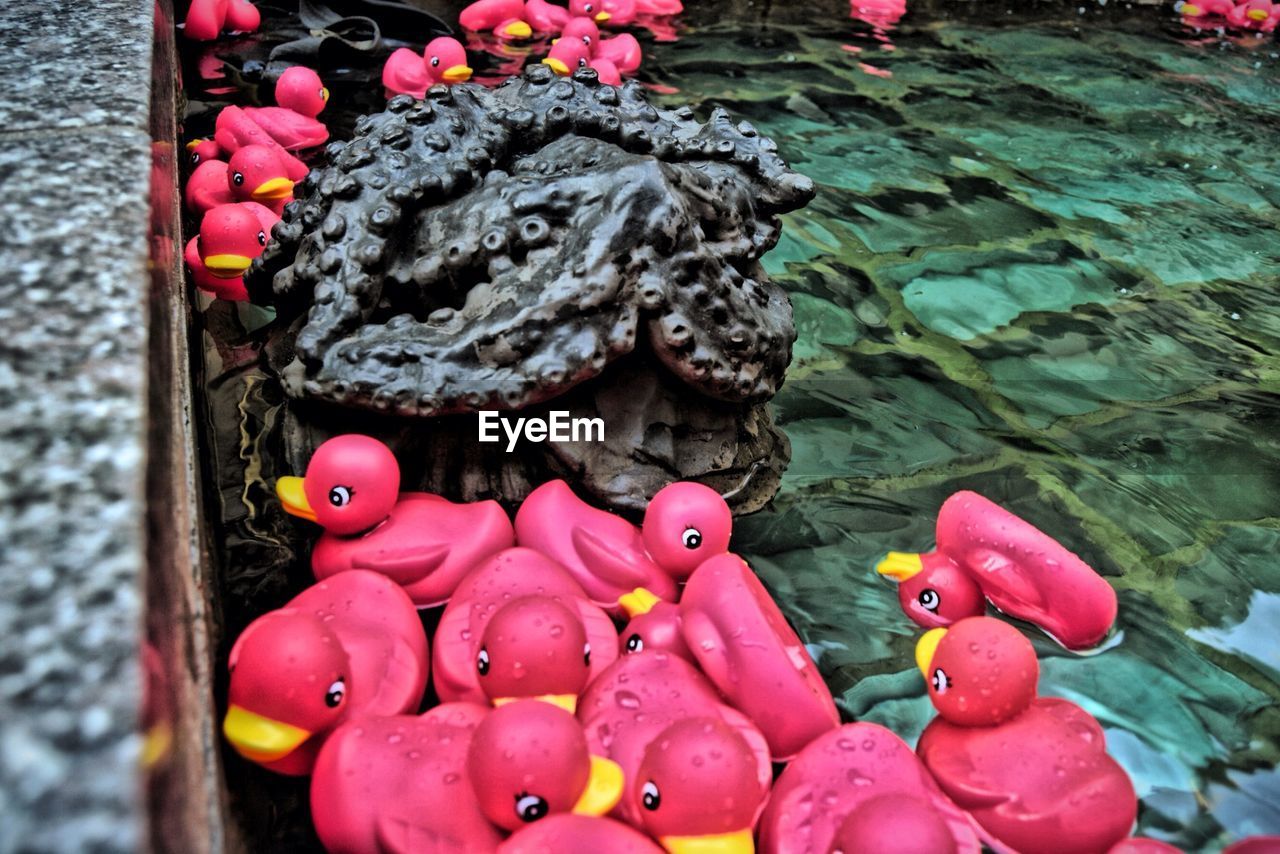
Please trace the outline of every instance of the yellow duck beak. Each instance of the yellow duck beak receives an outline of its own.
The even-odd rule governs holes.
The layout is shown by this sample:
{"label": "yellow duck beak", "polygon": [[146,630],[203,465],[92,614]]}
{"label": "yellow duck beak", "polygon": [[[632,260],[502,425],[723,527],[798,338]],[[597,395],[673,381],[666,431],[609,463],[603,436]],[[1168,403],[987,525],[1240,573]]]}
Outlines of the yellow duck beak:
{"label": "yellow duck beak", "polygon": [[556,58],[549,57],[542,59],[542,64],[549,65],[557,75],[564,76],[569,75],[570,71],[569,67],[562,61]]}
{"label": "yellow duck beak", "polygon": [[605,816],[619,803],[623,794],[625,781],[624,773],[620,765],[606,758],[593,755],[589,757],[591,764],[589,779],[579,799],[571,811],[575,814],[586,816]]}
{"label": "yellow duck beak", "polygon": [[576,714],[577,695],[570,694],[558,695],[552,695],[548,694],[535,697],[510,697],[496,698],[491,701],[494,708],[525,699],[533,699],[551,704],[563,709],[571,714]]}
{"label": "yellow duck beak", "polygon": [[322,87],[320,92],[323,102],[327,103],[330,98],[330,90],[326,87]]}
{"label": "yellow duck beak", "polygon": [[523,21],[515,21],[504,27],[499,35],[511,39],[529,39],[532,35],[532,30],[529,24]]}
{"label": "yellow duck beak", "polygon": [[1184,3],[1178,7],[1177,11],[1184,16],[1191,17],[1200,17],[1203,13],[1202,8],[1192,3]]}
{"label": "yellow duck beak", "polygon": [[594,20],[598,23],[602,23],[606,22],[611,19],[611,14],[602,10],[601,12],[597,13]]}
{"label": "yellow duck beak", "polygon": [[660,838],[659,841],[670,854],[754,854],[755,848],[750,828],[736,832],[699,836],[679,837],[669,836]]}
{"label": "yellow duck beak", "polygon": [[278,478],[276,486],[276,492],[286,512],[313,522],[317,521],[317,517],[306,496],[304,488],[305,482],[304,478],[288,476]]}
{"label": "yellow duck beak", "polygon": [[1252,9],[1246,12],[1246,17],[1254,21],[1265,21],[1268,13],[1260,9]]}
{"label": "yellow duck beak", "polygon": [[202,141],[198,139],[194,139],[186,142],[186,150],[189,152],[194,150]]}
{"label": "yellow duck beak", "polygon": [[234,704],[229,707],[223,726],[223,733],[238,753],[245,758],[261,763],[275,761],[288,755],[312,735],[306,730],[261,716]]}
{"label": "yellow duck beak", "polygon": [[294,182],[284,177],[267,180],[252,191],[251,198],[257,202],[272,201],[278,201],[289,197],[293,194]]}
{"label": "yellow duck beak", "polygon": [[470,79],[473,73],[472,69],[465,65],[456,65],[445,70],[442,75],[442,79],[449,83],[455,83],[464,82]]}
{"label": "yellow duck beak", "polygon": [[923,634],[918,641],[915,650],[915,658],[918,668],[927,680],[929,676],[930,667],[938,646],[947,632],[947,628],[934,628]]}
{"label": "yellow duck beak", "polygon": [[618,605],[623,608],[631,619],[646,614],[657,604],[662,600],[651,592],[644,588],[637,588],[630,593],[619,596]]}
{"label": "yellow duck beak", "polygon": [[877,573],[888,577],[900,583],[906,581],[922,571],[923,567],[920,555],[915,553],[891,552],[875,566]]}
{"label": "yellow duck beak", "polygon": [[214,277],[225,279],[233,279],[243,275],[253,260],[247,256],[232,254],[211,255],[203,260],[206,268]]}

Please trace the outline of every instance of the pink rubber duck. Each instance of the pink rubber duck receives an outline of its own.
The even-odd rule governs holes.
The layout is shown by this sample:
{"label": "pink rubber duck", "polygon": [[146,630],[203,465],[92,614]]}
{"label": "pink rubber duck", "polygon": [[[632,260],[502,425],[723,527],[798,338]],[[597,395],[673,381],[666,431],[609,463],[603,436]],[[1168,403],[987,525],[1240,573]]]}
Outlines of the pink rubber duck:
{"label": "pink rubber duck", "polygon": [[200,216],[212,209],[221,205],[232,204],[237,201],[230,188],[227,162],[215,159],[206,159],[198,163],[188,178],[184,190],[184,200],[187,211]]}
{"label": "pink rubber duck", "polygon": [[962,618],[981,615],[985,610],[984,596],[1005,614],[1036,624],[1066,648],[1076,650],[1093,647],[1105,638],[1116,618],[1117,602],[1114,590],[1099,574],[1061,544],[1011,513],[976,493],[962,490],[946,500],[939,511],[936,530],[937,550],[926,554],[889,553],[876,570],[899,583],[899,600],[906,615],[925,628],[947,626]]}
{"label": "pink rubber duck", "polygon": [[1225,17],[1229,26],[1239,29],[1268,33],[1273,32],[1280,23],[1280,3],[1273,3],[1268,0],[1250,0],[1235,6]]}
{"label": "pink rubber duck", "polygon": [[647,745],[635,777],[629,780],[627,796],[640,816],[643,827],[672,854],[710,851],[719,854],[750,854],[754,853],[753,830],[770,787],[762,782],[756,754],[740,732],[717,717],[696,717],[680,720],[665,728]]}
{"label": "pink rubber duck", "polygon": [[545,854],[549,852],[598,852],[612,854],[663,854],[663,850],[648,837],[625,824],[608,818],[561,814],[553,815],[529,825],[515,833],[498,847],[499,854]]}
{"label": "pink rubber duck", "polygon": [[571,15],[590,17],[598,23],[607,23],[612,26],[620,26],[633,23],[639,15],[647,16],[664,17],[683,13],[683,6],[680,0],[570,0],[569,9]]}
{"label": "pink rubber duck", "polygon": [[849,854],[978,854],[982,846],[968,816],[944,795],[910,747],[891,731],[874,723],[848,723],[815,739],[789,763],[777,780],[758,828],[761,854],[824,854],[836,850]]}
{"label": "pink rubber duck", "polygon": [[[721,721],[739,734],[755,756],[756,785],[766,791],[772,778],[771,756],[764,735],[746,716],[724,703],[712,685],[690,665],[681,659],[659,652],[647,652],[620,658],[589,684],[579,701],[577,715],[583,726],[592,754],[607,757],[619,763],[629,787],[636,781],[647,749],[671,724],[690,718],[712,718]],[[637,827],[643,827],[642,798],[624,797],[613,815]]]}
{"label": "pink rubber duck", "polygon": [[484,559],[514,544],[510,520],[494,500],[457,505],[431,493],[400,493],[400,468],[390,449],[374,438],[348,433],[323,442],[310,459],[305,478],[280,477],[276,490],[286,512],[314,522],[325,529],[312,551],[312,569],[319,580],[355,568],[377,571],[397,581],[421,609],[446,602],[463,576]]}
{"label": "pink rubber duck", "polygon": [[226,179],[231,193],[237,201],[258,203],[269,209],[278,217],[282,214],[284,206],[293,199],[294,181],[288,178],[284,166],[273,149],[262,145],[247,145],[233,153],[226,168]]}
{"label": "pink rubber duck", "polygon": [[623,612],[619,598],[642,587],[660,599],[675,600],[676,581],[686,578],[703,560],[727,550],[733,518],[724,501],[714,490],[699,484],[672,483],[657,493],[647,509],[642,530],[614,514],[594,508],[577,498],[564,481],[555,480],[538,487],[526,499],[517,513],[515,524],[518,542],[543,553],[563,565],[596,603],[617,616]]}
{"label": "pink rubber duck", "polygon": [[[606,613],[588,600],[582,589],[563,567],[541,554],[526,548],[505,549],[483,561],[458,584],[440,620],[434,649],[433,678],[437,694],[445,701],[463,700],[489,704],[489,695],[481,685],[478,664],[481,648],[490,622],[505,604],[530,596],[549,597],[574,612],[592,651],[588,668],[588,679],[594,679],[617,658],[617,634],[612,621]],[[499,652],[496,648],[487,654],[491,657]]]}
{"label": "pink rubber duck", "polygon": [[484,627],[476,664],[481,689],[492,704],[498,706],[522,699],[537,699],[559,707],[571,713],[575,712],[578,697],[588,681],[591,663],[591,647],[576,608],[544,595],[530,595],[511,600],[500,606]]}
{"label": "pink rubber duck", "polygon": [[762,584],[738,555],[724,554],[705,561],[689,579],[680,601],[681,629],[686,643],[702,671],[735,708],[747,715],[764,734],[775,761],[787,761],[816,737],[839,726],[839,716],[831,694],[810,655]]}
{"label": "pink rubber duck", "polygon": [[247,0],[192,0],[183,29],[184,35],[189,39],[201,41],[213,41],[224,31],[235,32],[255,32],[260,25],[260,14],[255,5]]}
{"label": "pink rubber duck", "polygon": [[582,727],[572,714],[555,706],[533,700],[519,700],[496,709],[480,723],[468,747],[467,772],[481,808],[489,820],[504,830],[513,831],[551,815],[570,813],[585,816],[603,816],[613,809],[623,795],[624,782],[622,768],[607,758],[590,755]]}
{"label": "pink rubber duck", "polygon": [[311,148],[324,144],[329,136],[327,126],[317,118],[329,100],[329,92],[315,71],[303,66],[294,66],[285,70],[277,80],[274,91],[276,107],[244,107],[244,114],[266,132],[285,150],[293,151]]}
{"label": "pink rubber duck", "polygon": [[419,99],[424,98],[427,89],[439,83],[450,84],[468,81],[474,71],[469,67],[466,51],[462,44],[455,39],[441,36],[427,44],[424,53],[420,55],[407,48],[399,48],[391,54],[383,68],[382,81],[388,97],[398,94],[407,94]]}
{"label": "pink rubber duck", "polygon": [[214,139],[194,139],[187,142],[186,147],[188,154],[188,166],[193,170],[205,161],[221,159],[221,150]]}
{"label": "pink rubber duck", "polygon": [[252,120],[246,112],[238,106],[230,105],[220,111],[215,121],[215,139],[223,151],[232,154],[240,148],[249,145],[264,145],[274,151],[284,167],[287,177],[298,182],[307,175],[309,169],[302,161],[286,150],[265,130]]}
{"label": "pink rubber duck", "polygon": [[485,709],[467,704],[444,704],[420,716],[367,717],[349,721],[334,731],[317,758],[310,790],[311,813],[316,832],[326,851],[345,854],[386,854],[390,852],[439,851],[493,852],[501,840],[500,831],[487,820],[467,776],[467,757],[474,735],[487,713]]}
{"label": "pink rubber duck", "polygon": [[1236,841],[1224,848],[1222,854],[1280,854],[1280,836],[1271,835],[1253,836]]}
{"label": "pink rubber duck", "polygon": [[549,55],[541,61],[550,67],[560,76],[567,76],[580,68],[589,67],[596,71],[599,81],[603,84],[613,86],[621,86],[622,79],[621,74],[615,64],[606,59],[590,59],[587,47],[578,40],[568,41],[562,39],[554,46]]}
{"label": "pink rubber duck", "polygon": [[1175,4],[1175,9],[1183,18],[1186,23],[1195,26],[1210,26],[1212,19],[1227,16],[1236,6],[1234,0],[1189,0]]}
{"label": "pink rubber duck", "polygon": [[376,573],[353,571],[309,587],[280,609],[259,617],[239,636],[229,656],[228,710],[222,730],[239,754],[278,773],[296,775],[310,774],[321,745],[338,724],[361,715],[397,715],[417,708],[424,693],[429,669],[429,645],[415,608],[400,588]]}
{"label": "pink rubber duck", "polygon": [[630,619],[619,636],[621,655],[631,655],[646,651],[659,651],[677,656],[695,665],[697,661],[684,639],[681,611],[678,604],[658,599],[642,589],[622,597],[622,604]]}
{"label": "pink rubber duck", "polygon": [[850,0],[850,16],[878,28],[886,29],[896,25],[907,11],[907,5],[906,0]]}
{"label": "pink rubber duck", "polygon": [[223,204],[208,210],[202,218],[200,232],[188,242],[184,252],[184,259],[198,288],[225,300],[244,301],[249,297],[242,278],[255,257],[261,254],[269,239],[271,229],[279,218],[271,211],[256,202]]}
{"label": "pink rubber duck", "polygon": [[938,716],[925,728],[916,751],[944,792],[1000,843],[1024,854],[1086,854],[1106,850],[1127,836],[1137,813],[1136,793],[1126,773],[1106,752],[1104,732],[1096,720],[1081,708],[1061,698],[1036,698],[1038,665],[1031,643],[1011,625],[990,617],[973,617],[927,632],[917,644],[916,657]]}
{"label": "pink rubber duck", "polygon": [[623,33],[607,39],[601,37],[599,29],[595,22],[590,17],[580,16],[571,19],[565,26],[561,35],[561,40],[580,40],[587,49],[591,59],[606,59],[613,63],[622,75],[632,75],[640,66],[642,59],[642,49],[637,39],[629,33]]}
{"label": "pink rubber duck", "polygon": [[501,40],[521,40],[530,38],[536,33],[558,33],[569,20],[570,14],[565,8],[540,0],[478,0],[465,8],[460,15],[460,24],[465,29],[473,31],[491,31]]}

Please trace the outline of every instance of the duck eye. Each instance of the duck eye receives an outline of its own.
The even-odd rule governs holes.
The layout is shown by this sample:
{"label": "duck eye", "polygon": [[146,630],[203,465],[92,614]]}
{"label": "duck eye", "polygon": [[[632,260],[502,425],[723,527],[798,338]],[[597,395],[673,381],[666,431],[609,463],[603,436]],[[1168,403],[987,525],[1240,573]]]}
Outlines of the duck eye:
{"label": "duck eye", "polygon": [[594,8],[592,4],[589,3],[584,5],[584,11],[589,12],[587,13],[593,12]]}
{"label": "duck eye", "polygon": [[951,687],[952,682],[949,676],[941,669],[935,669],[931,678],[931,682],[937,694],[943,694]]}
{"label": "duck eye", "polygon": [[434,67],[438,67],[440,63],[440,60],[438,56],[433,56],[430,61],[430,64]]}
{"label": "duck eye", "polygon": [[642,802],[645,809],[652,811],[656,811],[659,807],[661,803],[661,796],[657,786],[652,780],[646,782],[642,788]]}
{"label": "duck eye", "polygon": [[592,42],[592,38],[588,35],[583,37],[583,41],[585,45],[590,46]]}
{"label": "duck eye", "polygon": [[190,156],[190,162],[192,165],[196,165],[201,161],[201,157],[198,151],[193,151]]}
{"label": "duck eye", "polygon": [[257,239],[261,247],[265,245],[267,241],[267,237],[264,231],[259,231],[257,235]]}
{"label": "duck eye", "polygon": [[335,486],[330,491],[328,497],[331,504],[336,507],[343,507],[350,503],[352,495],[350,488],[345,486]]}
{"label": "duck eye", "polygon": [[490,659],[486,649],[482,648],[478,654],[477,659],[477,671],[482,676],[486,675],[489,671],[490,667]]}
{"label": "duck eye", "polygon": [[636,653],[642,651],[644,647],[644,641],[638,633],[634,633],[626,640],[626,651],[629,653]]}
{"label": "duck eye", "polygon": [[682,542],[685,547],[690,550],[697,549],[702,543],[703,538],[700,531],[692,527],[685,529],[682,535]]}
{"label": "duck eye", "polygon": [[578,62],[579,68],[587,67],[587,62],[585,58],[580,58]]}
{"label": "duck eye", "polygon": [[932,613],[936,614],[940,603],[940,598],[937,592],[930,588],[922,591],[918,597],[918,601],[921,606]]}
{"label": "duck eye", "polygon": [[515,810],[520,819],[525,822],[533,822],[548,814],[548,804],[544,799],[536,795],[521,793],[516,796]]}
{"label": "duck eye", "polygon": [[244,181],[244,175],[240,172],[235,172],[232,176],[232,182],[237,186],[243,185]]}
{"label": "duck eye", "polygon": [[590,666],[590,660],[591,652],[589,643],[584,644],[584,664]]}
{"label": "duck eye", "polygon": [[325,696],[325,704],[331,708],[337,707],[342,701],[345,695],[345,683],[341,678],[333,682],[329,687]]}

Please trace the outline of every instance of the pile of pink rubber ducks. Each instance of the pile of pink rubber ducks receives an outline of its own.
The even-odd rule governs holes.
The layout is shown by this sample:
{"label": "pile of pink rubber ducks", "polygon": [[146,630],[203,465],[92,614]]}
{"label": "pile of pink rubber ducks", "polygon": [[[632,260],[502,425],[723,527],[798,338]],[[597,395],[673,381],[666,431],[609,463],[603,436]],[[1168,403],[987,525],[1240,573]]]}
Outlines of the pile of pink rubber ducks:
{"label": "pile of pink rubber ducks", "polygon": [[183,194],[188,212],[201,219],[198,232],[187,244],[183,257],[197,288],[226,300],[248,300],[243,277],[254,258],[261,254],[285,205],[293,199],[294,185],[310,171],[295,153],[321,145],[328,139],[328,129],[318,118],[330,96],[316,72],[298,65],[284,70],[274,88],[276,106],[254,107],[227,106],[217,115],[213,139],[193,140],[187,144],[191,169]]}
{"label": "pile of pink rubber ducks", "polygon": [[1274,3],[1269,0],[1246,0],[1242,3],[1235,0],[1180,0],[1175,8],[1182,17],[1184,24],[1200,29],[1217,29],[1222,28],[1245,32],[1272,33],[1280,23],[1280,3]]}
{"label": "pile of pink rubber ducks", "polygon": [[[594,68],[603,84],[620,85],[624,77],[634,75],[642,62],[642,48],[633,34],[623,32],[610,37],[603,36],[599,27],[645,26],[662,33],[670,28],[661,22],[684,11],[680,0],[571,0],[567,7],[542,0],[478,0],[461,11],[460,25],[471,34],[489,34],[497,44],[489,49],[501,55],[509,44],[551,39],[550,50],[541,61],[565,76],[583,67]],[[421,98],[432,85],[449,85],[471,79],[473,73],[465,47],[456,39],[445,37],[432,40],[421,55],[409,49],[396,50],[384,65],[383,82],[387,95],[406,94]],[[483,39],[473,43],[484,47]]]}
{"label": "pile of pink rubber ducks", "polygon": [[[562,480],[542,484],[522,503],[513,522],[494,501],[459,504],[428,493],[401,493],[398,461],[383,443],[365,436],[344,434],[319,446],[302,477],[281,477],[276,488],[284,510],[323,528],[310,557],[318,583],[248,626],[232,648],[225,735],[241,756],[281,773],[310,776],[312,815],[319,839],[331,852],[436,851],[781,852],[1044,852],[1153,852],[1177,850],[1151,840],[1127,839],[1137,811],[1133,785],[1106,751],[1102,728],[1086,711],[1063,699],[1037,697],[1038,664],[1030,641],[1010,624],[982,615],[987,598],[1074,647],[1099,642],[1115,618],[1115,594],[1088,566],[1037,529],[971,492],[952,496],[939,518],[939,550],[926,556],[892,554],[880,570],[899,581],[907,615],[931,629],[918,640],[916,658],[937,714],[914,751],[890,730],[872,723],[843,723],[809,653],[745,561],[728,551],[733,517],[720,495],[701,484],[677,482],[656,493],[639,526],[580,500]],[[444,607],[430,642],[417,609]],[[421,713],[429,683],[439,703]]]}

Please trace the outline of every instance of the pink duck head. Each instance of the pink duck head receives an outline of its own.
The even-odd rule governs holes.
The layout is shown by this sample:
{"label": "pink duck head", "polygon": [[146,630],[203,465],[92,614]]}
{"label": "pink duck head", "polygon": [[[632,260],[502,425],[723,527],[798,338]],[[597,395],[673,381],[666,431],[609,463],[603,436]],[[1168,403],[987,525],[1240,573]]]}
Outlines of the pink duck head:
{"label": "pink duck head", "polygon": [[659,651],[678,656],[688,662],[696,664],[696,660],[684,639],[681,609],[676,603],[659,600],[647,591],[642,589],[622,597],[621,602],[630,619],[619,636],[620,642],[620,654],[631,655],[646,651]]}
{"label": "pink duck head", "polygon": [[666,728],[648,745],[635,778],[629,782],[629,795],[637,806],[644,828],[671,852],[714,851],[720,854],[751,854],[754,850],[752,831],[769,789],[761,784],[756,755],[740,733],[715,716],[682,719]]}
{"label": "pink duck head", "polygon": [[917,643],[916,654],[917,664],[926,680],[930,698],[941,717],[958,726],[993,726],[1011,719],[1027,709],[1035,698],[1039,664],[1030,641],[1011,625],[995,618],[976,617],[963,620],[948,629],[938,628],[925,633]]}
{"label": "pink duck head", "polygon": [[203,162],[210,160],[216,160],[221,158],[221,150],[214,139],[194,139],[186,143],[188,166],[193,169]]}
{"label": "pink duck head", "polygon": [[587,683],[590,667],[591,649],[579,614],[561,602],[546,596],[534,595],[514,599],[502,606],[485,626],[475,664],[481,688],[494,705],[499,706],[523,698],[539,699],[574,713],[578,696]]}
{"label": "pink duck head", "polygon": [[316,118],[325,107],[330,97],[330,93],[315,70],[302,66],[292,66],[284,71],[277,80],[274,91],[276,103],[280,107],[291,110],[309,118]]}
{"label": "pink duck head", "polygon": [[983,615],[986,609],[986,600],[979,585],[948,557],[937,552],[922,554],[891,552],[875,567],[878,573],[898,583],[897,593],[902,611],[916,624],[926,628],[944,627],[964,618]]}
{"label": "pink duck head", "polygon": [[519,700],[496,709],[479,724],[469,748],[467,766],[469,778],[485,815],[495,824],[510,832],[550,815],[571,812],[578,815],[601,816],[613,809],[623,794],[622,768],[606,758],[590,756],[581,725],[568,711],[534,700]]}
{"label": "pink duck head", "polygon": [[293,198],[294,182],[287,176],[285,167],[273,149],[263,145],[247,145],[234,152],[228,163],[227,178],[232,194],[240,201],[253,201],[268,207],[281,206]]}
{"label": "pink duck head", "polygon": [[370,437],[357,434],[347,434],[327,440],[313,453],[304,478],[282,477],[277,480],[277,492],[287,512],[317,523],[331,533],[340,536],[351,536],[368,531],[388,518],[399,497],[400,469],[395,457],[385,444]]}
{"label": "pink duck head", "polygon": [[204,266],[214,278],[229,280],[240,280],[254,259],[261,254],[269,239],[269,228],[263,224],[263,216],[256,213],[255,209],[243,204],[225,204],[208,210],[202,218],[198,246],[199,256]]}
{"label": "pink duck head", "polygon": [[598,23],[607,23],[613,26],[621,26],[634,22],[637,12],[637,5],[635,0],[570,0],[569,11],[571,15],[588,17]]}
{"label": "pink duck head", "polygon": [[452,84],[468,81],[474,72],[470,66],[465,48],[458,40],[450,37],[438,37],[427,44],[423,55],[427,73],[433,83],[443,83]]}
{"label": "pink duck head", "polygon": [[643,543],[652,558],[678,581],[685,581],[706,559],[727,553],[732,530],[732,514],[725,500],[713,489],[697,482],[675,482],[661,489],[650,502],[646,510],[642,526]]}
{"label": "pink duck head", "polygon": [[570,19],[563,29],[560,38],[561,40],[580,41],[588,50],[589,54],[594,55],[598,47],[601,38],[598,26],[593,17],[583,16],[577,16]]}

